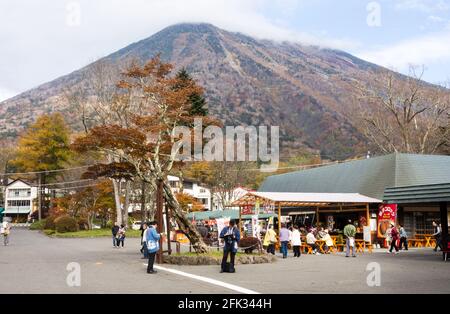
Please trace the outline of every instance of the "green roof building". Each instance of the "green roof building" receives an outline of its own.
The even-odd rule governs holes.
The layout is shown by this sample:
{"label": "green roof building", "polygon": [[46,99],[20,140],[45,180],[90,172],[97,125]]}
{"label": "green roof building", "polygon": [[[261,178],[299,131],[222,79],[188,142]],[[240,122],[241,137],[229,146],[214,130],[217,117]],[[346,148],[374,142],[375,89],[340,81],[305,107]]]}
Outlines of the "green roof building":
{"label": "green roof building", "polygon": [[396,187],[450,183],[450,156],[405,154],[396,153],[388,155],[327,166],[268,177],[260,188],[258,192],[292,192],[315,193],[357,193],[382,200],[386,189]]}
{"label": "green roof building", "polygon": [[426,234],[433,233],[432,220],[447,221],[445,210],[450,199],[450,156],[393,153],[389,155],[325,166],[279,175],[275,175],[267,178],[260,188],[258,192],[288,192],[311,193],[357,193],[374,198],[387,203],[394,203],[399,205],[398,219],[405,227],[412,237],[415,234]]}

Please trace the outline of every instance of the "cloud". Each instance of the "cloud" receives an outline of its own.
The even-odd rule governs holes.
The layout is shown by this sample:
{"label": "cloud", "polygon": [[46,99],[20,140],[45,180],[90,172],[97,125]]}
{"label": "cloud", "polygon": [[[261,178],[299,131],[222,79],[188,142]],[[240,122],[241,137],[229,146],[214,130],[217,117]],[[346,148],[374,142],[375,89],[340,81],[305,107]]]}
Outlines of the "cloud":
{"label": "cloud", "polygon": [[396,10],[414,10],[428,13],[433,12],[439,12],[446,11],[450,10],[450,0],[397,0],[395,6]]}
{"label": "cloud", "polygon": [[343,49],[357,48],[357,43],[350,40],[330,38],[325,36],[293,31],[275,20],[267,17],[267,11],[272,16],[282,17],[295,9],[305,0],[188,0],[63,0],[1,0],[0,5],[0,41],[2,45],[0,52],[0,68],[2,72],[0,79],[0,85],[12,90],[23,91],[77,69],[101,57],[111,53],[133,42],[143,39],[172,24],[183,22],[207,22],[231,31],[237,31],[260,38],[297,41],[307,44]]}
{"label": "cloud", "polygon": [[420,66],[424,65],[427,67],[432,65],[441,63],[444,64],[450,62],[450,29],[441,32],[418,37],[411,39],[402,41],[398,43],[369,51],[360,52],[356,54],[360,58],[391,68],[395,69],[402,72],[406,72],[410,65],[416,65]]}

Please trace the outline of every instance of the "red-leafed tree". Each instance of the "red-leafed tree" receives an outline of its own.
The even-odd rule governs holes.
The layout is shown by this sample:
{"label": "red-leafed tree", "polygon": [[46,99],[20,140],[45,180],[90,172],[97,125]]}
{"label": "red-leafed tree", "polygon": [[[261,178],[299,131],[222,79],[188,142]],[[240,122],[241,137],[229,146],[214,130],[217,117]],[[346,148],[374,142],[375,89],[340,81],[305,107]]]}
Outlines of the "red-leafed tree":
{"label": "red-leafed tree", "polygon": [[[192,95],[201,93],[202,89],[192,80],[187,82],[172,74],[172,65],[162,62],[158,56],[141,66],[134,62],[123,74],[123,78],[117,85],[117,90],[112,102],[113,106],[120,107],[123,116],[127,123],[107,124],[91,128],[87,134],[77,139],[74,144],[75,149],[79,151],[99,150],[119,161],[132,165],[135,175],[156,189],[158,180],[163,182],[163,193],[169,207],[181,230],[187,235],[196,251],[200,253],[206,252],[207,248],[196,228],[187,218],[167,180],[167,176],[177,162],[175,157],[181,151],[181,145],[175,133],[175,127],[192,125],[195,117],[190,112]],[[202,117],[204,126],[216,122],[206,117]]]}

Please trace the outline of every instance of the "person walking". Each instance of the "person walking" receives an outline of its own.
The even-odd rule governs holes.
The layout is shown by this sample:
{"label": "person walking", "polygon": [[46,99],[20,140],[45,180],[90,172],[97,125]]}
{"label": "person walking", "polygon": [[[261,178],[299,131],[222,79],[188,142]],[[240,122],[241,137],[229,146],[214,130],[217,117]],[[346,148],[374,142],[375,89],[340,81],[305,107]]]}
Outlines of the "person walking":
{"label": "person walking", "polygon": [[117,221],[112,228],[111,230],[112,232],[113,247],[116,248],[118,247],[117,242],[118,242],[117,237],[120,227],[119,228]]}
{"label": "person walking", "polygon": [[[224,246],[223,257],[221,265],[221,273],[226,272],[235,273],[235,266],[234,268],[235,260],[235,256],[238,250],[238,244],[240,240],[240,233],[238,229],[234,220],[231,220],[228,227],[226,227],[221,231],[220,238],[224,240]],[[228,255],[230,255],[230,265],[228,270],[227,265]]]}
{"label": "person walking", "polygon": [[441,238],[442,230],[440,224],[439,224],[435,221],[433,221],[432,224],[434,228],[434,234],[431,236],[435,237],[435,240],[436,244],[434,250],[436,253],[438,248],[440,248],[442,251]]}
{"label": "person walking", "polygon": [[400,229],[399,231],[400,237],[400,241],[399,248],[401,251],[403,246],[406,252],[407,250],[408,252],[408,244],[407,233],[403,225],[400,225]]}
{"label": "person walking", "polygon": [[355,247],[355,243],[356,227],[353,225],[351,220],[348,220],[348,224],[344,227],[344,232],[343,230],[344,235],[346,238],[346,257],[350,257],[350,249],[352,252],[352,257],[356,257]]}
{"label": "person walking", "polygon": [[148,225],[147,223],[143,223],[142,226],[141,242],[142,248],[141,247],[141,251],[143,254],[143,259],[148,259],[148,256],[147,241],[146,242],[147,237]]}
{"label": "person walking", "polygon": [[2,233],[4,238],[3,240],[4,246],[8,246],[9,244],[9,237],[11,228],[9,223],[7,221],[3,221],[1,228],[1,233]]}
{"label": "person walking", "polygon": [[120,227],[120,228],[117,235],[117,245],[120,249],[120,244],[123,249],[124,247],[124,243],[126,236],[126,229],[124,225],[122,224]]}
{"label": "person walking", "polygon": [[154,264],[156,253],[159,251],[160,247],[159,241],[163,233],[158,234],[157,229],[158,226],[156,222],[151,222],[149,227],[146,233],[146,240],[148,252],[148,260],[147,273],[150,274],[155,274],[158,272],[154,270]]}
{"label": "person walking", "polygon": [[275,255],[275,244],[277,241],[276,237],[276,233],[273,229],[273,225],[269,225],[268,230],[267,228],[266,234],[264,240],[264,246],[268,247],[267,248],[267,253],[274,255]]}
{"label": "person walking", "polygon": [[280,235],[281,248],[281,252],[283,256],[283,259],[286,259],[288,255],[288,246],[290,238],[290,233],[288,229],[286,228],[286,224],[282,224],[281,226]]}
{"label": "person walking", "polygon": [[291,239],[291,244],[293,248],[294,253],[294,257],[299,258],[301,255],[301,249],[300,251],[301,245],[301,234],[297,225],[294,225],[293,228]]}
{"label": "person walking", "polygon": [[395,254],[398,254],[399,252],[399,246],[398,248],[397,243],[400,239],[400,235],[399,232],[394,223],[391,223],[392,228],[391,231],[391,235],[392,241],[391,239],[391,244],[389,252],[392,253],[393,253],[393,249],[395,248]]}

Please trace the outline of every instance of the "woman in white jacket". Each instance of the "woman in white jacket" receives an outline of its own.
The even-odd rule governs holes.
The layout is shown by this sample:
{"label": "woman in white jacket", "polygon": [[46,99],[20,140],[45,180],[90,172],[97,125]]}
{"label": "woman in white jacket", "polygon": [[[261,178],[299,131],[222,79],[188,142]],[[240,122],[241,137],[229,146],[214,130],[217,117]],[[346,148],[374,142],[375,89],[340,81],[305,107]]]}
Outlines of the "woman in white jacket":
{"label": "woman in white jacket", "polygon": [[299,227],[295,225],[294,224],[293,229],[291,236],[291,244],[293,248],[294,253],[294,257],[295,257],[299,258],[301,255],[300,246],[301,248],[301,234],[298,228]]}

